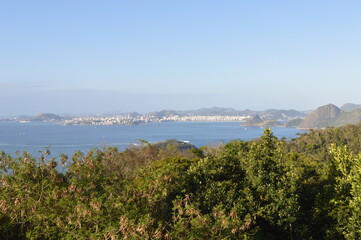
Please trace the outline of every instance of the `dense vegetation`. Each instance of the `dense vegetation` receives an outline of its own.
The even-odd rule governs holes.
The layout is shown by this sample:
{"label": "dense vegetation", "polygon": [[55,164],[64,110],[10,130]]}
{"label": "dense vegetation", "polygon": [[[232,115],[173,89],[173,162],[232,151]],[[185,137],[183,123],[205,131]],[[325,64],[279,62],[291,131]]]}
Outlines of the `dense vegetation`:
{"label": "dense vegetation", "polygon": [[101,150],[94,149],[86,154],[78,152],[70,159],[63,155],[59,161],[49,157],[49,151],[45,150],[38,159],[26,153],[19,153],[15,159],[2,152],[0,158],[0,239],[293,239],[361,239],[361,139],[361,124],[322,130],[313,130],[291,141],[278,140],[270,129],[266,129],[263,136],[253,141],[233,141],[223,146],[180,150],[173,146],[156,146],[148,144],[141,148],[131,148],[119,153],[115,147]]}

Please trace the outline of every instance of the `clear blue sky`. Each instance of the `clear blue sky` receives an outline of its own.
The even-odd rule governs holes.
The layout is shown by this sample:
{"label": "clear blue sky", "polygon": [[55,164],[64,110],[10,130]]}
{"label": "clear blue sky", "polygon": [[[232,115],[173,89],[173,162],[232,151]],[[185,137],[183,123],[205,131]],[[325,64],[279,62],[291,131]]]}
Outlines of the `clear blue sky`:
{"label": "clear blue sky", "polygon": [[60,1],[12,0],[0,2],[0,116],[45,112],[66,113],[97,113],[138,111],[143,112],[165,109],[191,109],[214,106],[261,110],[271,108],[306,110],[330,103],[338,105],[348,102],[361,103],[361,1],[227,1],[199,0],[159,1],[155,0],[137,1],[64,0]]}

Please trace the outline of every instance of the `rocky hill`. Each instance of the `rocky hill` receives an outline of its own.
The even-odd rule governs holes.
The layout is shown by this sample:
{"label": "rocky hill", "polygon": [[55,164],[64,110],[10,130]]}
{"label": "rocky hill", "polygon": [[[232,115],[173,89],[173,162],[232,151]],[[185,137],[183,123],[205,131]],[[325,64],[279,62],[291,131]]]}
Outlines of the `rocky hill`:
{"label": "rocky hill", "polygon": [[[353,110],[343,110],[332,104],[329,104],[318,108],[307,116],[298,126],[298,128],[322,128],[326,127],[331,126],[335,127],[340,126],[347,124],[355,124],[361,121],[361,108],[356,108]],[[351,109],[346,106],[344,109]]]}
{"label": "rocky hill", "polygon": [[361,105],[359,104],[347,103],[343,105],[342,104],[341,109],[344,111],[350,111],[357,110],[355,109],[361,108]]}
{"label": "rocky hill", "polygon": [[244,122],[243,121],[242,126],[260,126],[264,121],[259,115],[255,115],[251,117]]}
{"label": "rocky hill", "polygon": [[44,113],[40,114],[31,119],[31,121],[59,121],[63,120],[63,117],[60,116],[55,114],[47,113]]}
{"label": "rocky hill", "polygon": [[322,128],[327,126],[331,126],[338,116],[341,114],[342,110],[336,106],[332,104],[327,104],[329,105],[322,106],[318,108],[310,114],[309,115],[309,116],[304,119],[298,127],[301,128]]}
{"label": "rocky hill", "polygon": [[280,122],[275,120],[267,120],[265,121],[260,125],[263,127],[269,127],[267,128],[276,127],[282,127],[285,125]]}
{"label": "rocky hill", "polygon": [[360,122],[361,120],[361,108],[358,108],[352,111],[343,111],[341,115],[335,120],[332,126],[342,126],[348,124],[356,124]]}
{"label": "rocky hill", "polygon": [[285,127],[294,128],[301,124],[301,121],[302,123],[303,119],[296,118],[298,119],[294,119],[289,121],[285,123]]}

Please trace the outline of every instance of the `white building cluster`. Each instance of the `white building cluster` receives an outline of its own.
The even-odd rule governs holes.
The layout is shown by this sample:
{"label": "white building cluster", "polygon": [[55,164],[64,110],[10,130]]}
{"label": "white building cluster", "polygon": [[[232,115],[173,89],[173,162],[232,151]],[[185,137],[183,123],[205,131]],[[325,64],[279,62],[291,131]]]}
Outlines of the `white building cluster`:
{"label": "white building cluster", "polygon": [[141,115],[137,116],[123,115],[118,115],[116,116],[97,116],[79,117],[68,120],[62,122],[63,125],[114,125],[118,124],[123,125],[134,125],[142,123],[170,122],[186,122],[190,121],[205,122],[240,122],[245,120],[251,116],[220,116],[222,115],[214,116],[205,116],[201,115],[195,116],[181,116],[177,115],[165,117],[159,117],[152,115]]}
{"label": "white building cluster", "polygon": [[165,117],[161,120],[166,121],[179,121],[183,122],[190,121],[209,122],[238,122],[243,121],[250,117],[251,116],[223,116],[219,115],[213,116],[204,116],[200,115],[196,116],[176,116],[178,115],[175,116]]}

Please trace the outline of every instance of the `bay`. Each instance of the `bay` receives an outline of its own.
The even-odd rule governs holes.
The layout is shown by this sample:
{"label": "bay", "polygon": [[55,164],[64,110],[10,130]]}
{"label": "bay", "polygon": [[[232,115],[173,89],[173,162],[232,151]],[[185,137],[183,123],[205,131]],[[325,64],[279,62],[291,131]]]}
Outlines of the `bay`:
{"label": "bay", "polygon": [[[175,139],[188,142],[198,147],[209,145],[213,146],[237,139],[245,140],[249,140],[260,137],[263,132],[263,128],[259,127],[242,127],[239,122],[169,122],[145,124],[135,126],[113,125],[101,125],[97,126],[89,125],[84,125],[66,126],[57,124],[53,122],[32,122],[28,123],[8,122],[0,122],[0,150],[15,156],[16,151],[26,151],[35,156],[39,156],[39,151],[43,151],[45,147],[50,146],[51,156],[57,157],[61,154],[68,154],[70,157],[74,152],[79,151],[86,152],[95,147],[100,149],[104,147],[115,146],[122,150],[133,144],[139,144],[139,139],[145,140],[152,143],[162,141],[169,139]],[[303,133],[306,131],[293,128],[287,128],[279,127],[273,129],[274,135],[279,138],[284,137],[288,139],[296,138],[298,133]]]}

